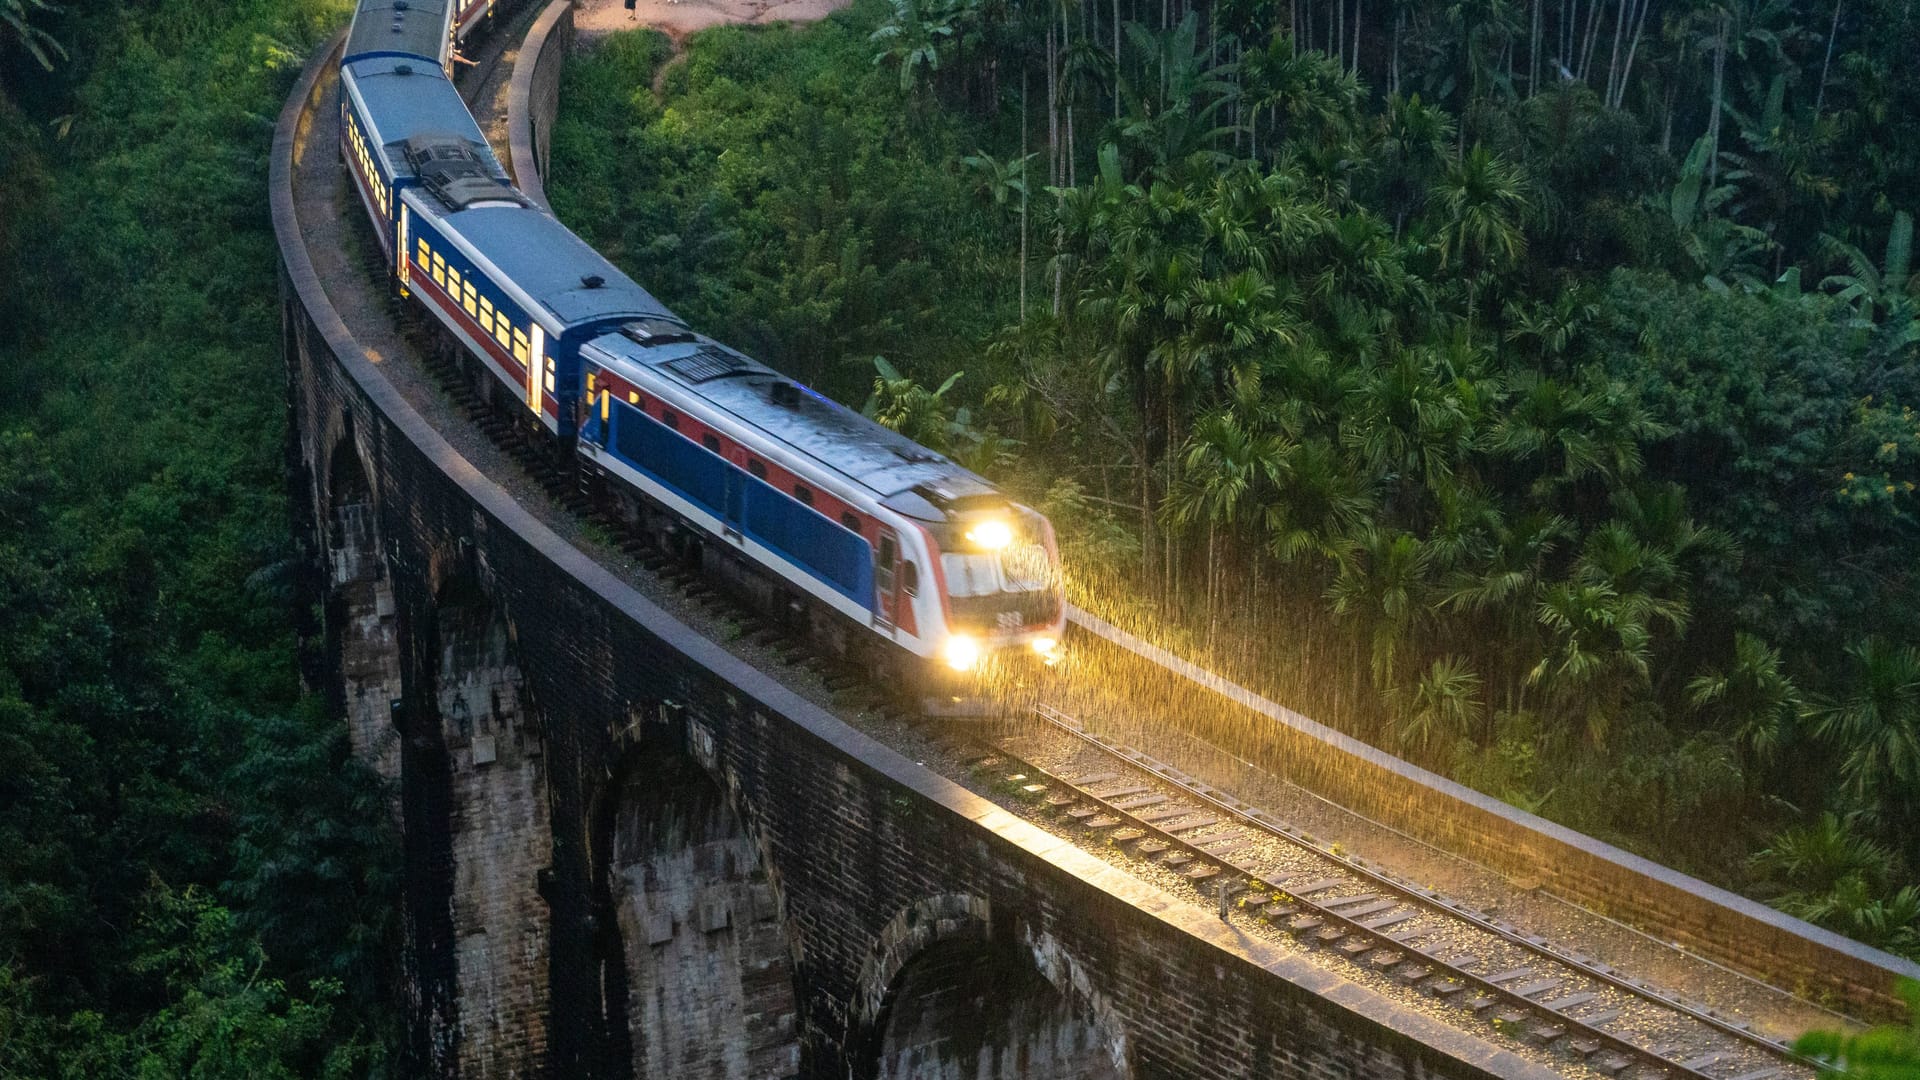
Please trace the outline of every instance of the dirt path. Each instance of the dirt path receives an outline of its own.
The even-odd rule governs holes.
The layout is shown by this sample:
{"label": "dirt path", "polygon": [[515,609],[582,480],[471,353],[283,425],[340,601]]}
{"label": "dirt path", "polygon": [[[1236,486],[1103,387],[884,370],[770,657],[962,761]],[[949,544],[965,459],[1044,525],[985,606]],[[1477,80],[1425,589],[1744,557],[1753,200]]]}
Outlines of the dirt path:
{"label": "dirt path", "polygon": [[648,26],[668,34],[677,47],[686,36],[709,27],[728,24],[768,24],[782,22],[805,22],[817,20],[848,4],[851,0],[635,0],[633,11],[626,10],[623,0],[580,0],[575,9],[575,27],[580,41],[586,44],[605,34]]}

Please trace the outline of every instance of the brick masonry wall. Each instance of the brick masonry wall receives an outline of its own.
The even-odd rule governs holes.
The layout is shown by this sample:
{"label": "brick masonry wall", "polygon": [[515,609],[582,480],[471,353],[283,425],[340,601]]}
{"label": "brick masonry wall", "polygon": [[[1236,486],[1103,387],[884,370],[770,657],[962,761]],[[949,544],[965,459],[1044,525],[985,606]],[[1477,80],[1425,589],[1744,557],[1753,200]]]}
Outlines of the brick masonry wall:
{"label": "brick masonry wall", "polygon": [[[612,863],[596,819],[619,795],[609,790],[623,746],[657,739],[685,747],[711,778],[756,851],[791,953],[803,1076],[872,1075],[892,984],[886,929],[936,898],[958,898],[1026,952],[1055,989],[1095,1017],[1134,1077],[1544,1077],[1552,1074],[1335,977],[1307,961],[1229,929],[1190,906],[1043,833],[855,732],[680,625],[550,533],[449,449],[367,360],[321,292],[293,215],[292,155],[328,113],[322,54],[291,97],[277,132],[271,186],[281,245],[294,482],[314,554],[326,548],[314,525],[331,503],[326,463],[348,433],[365,455],[395,606],[401,682],[410,1028],[422,1075],[622,1076],[632,1064],[623,1003],[607,991],[626,982],[625,946],[609,927]],[[440,677],[441,600],[463,581],[503,621],[526,710],[521,723],[536,724],[541,772],[493,794],[506,800],[545,802],[548,818],[524,811],[502,815],[510,864],[485,882],[462,878],[458,865],[476,859],[468,764],[440,713],[452,707]],[[546,982],[512,951],[489,946],[489,969],[510,975],[475,979],[476,956],[459,944],[477,924],[463,913],[492,902],[460,890],[506,889],[505,914],[477,920],[488,934],[528,935],[527,919],[543,922]],[[482,648],[473,666],[510,679]]]}

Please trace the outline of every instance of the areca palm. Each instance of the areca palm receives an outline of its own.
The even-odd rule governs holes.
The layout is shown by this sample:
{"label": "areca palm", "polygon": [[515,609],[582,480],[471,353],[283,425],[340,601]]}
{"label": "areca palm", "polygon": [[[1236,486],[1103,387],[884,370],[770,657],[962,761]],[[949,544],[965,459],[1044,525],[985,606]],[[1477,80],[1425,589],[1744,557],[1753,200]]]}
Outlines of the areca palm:
{"label": "areca palm", "polygon": [[1165,507],[1172,526],[1189,527],[1204,523],[1207,529],[1207,580],[1208,640],[1212,637],[1218,592],[1219,534],[1223,526],[1230,531],[1252,517],[1253,508],[1271,493],[1286,469],[1290,446],[1283,436],[1267,430],[1257,415],[1251,424],[1229,408],[1211,413],[1198,420],[1186,444],[1181,476]]}
{"label": "areca palm", "polygon": [[1493,449],[1504,457],[1537,465],[1535,494],[1543,494],[1560,484],[1576,482],[1595,474],[1613,482],[1637,475],[1642,463],[1641,444],[1666,432],[1621,385],[1604,381],[1582,391],[1550,377],[1524,373],[1513,380],[1517,396],[1493,433]]}
{"label": "areca palm", "polygon": [[1770,762],[1788,743],[1804,702],[1797,686],[1783,669],[1779,652],[1758,637],[1742,632],[1735,632],[1733,658],[1725,671],[1706,672],[1691,679],[1687,686],[1687,699],[1693,708],[1715,717],[1753,762]]}
{"label": "areca palm", "polygon": [[1302,442],[1295,448],[1275,499],[1266,506],[1263,516],[1272,552],[1283,561],[1291,563],[1307,555],[1335,556],[1344,537],[1355,531],[1373,508],[1367,484],[1349,468],[1344,458],[1328,440],[1316,438]]}
{"label": "areca palm", "polygon": [[1393,737],[1402,751],[1414,751],[1431,761],[1435,752],[1478,729],[1483,721],[1485,709],[1481,696],[1482,680],[1462,659],[1452,656],[1438,658],[1420,674],[1411,688],[1395,690],[1389,699]]}
{"label": "areca palm", "polygon": [[1832,744],[1841,753],[1841,775],[1848,793],[1916,849],[1920,854],[1920,649],[1869,637],[1846,650],[1854,663],[1848,690],[1836,698],[1818,700],[1808,711],[1816,735]]}
{"label": "areca palm", "polygon": [[1374,368],[1359,386],[1342,438],[1377,473],[1398,475],[1408,481],[1417,479],[1432,487],[1452,474],[1455,462],[1468,452],[1476,438],[1472,421],[1451,384],[1426,363],[1421,350],[1402,350],[1388,362]]}
{"label": "areca palm", "polygon": [[1384,690],[1396,685],[1396,662],[1401,644],[1417,629],[1429,610],[1427,595],[1431,587],[1428,555],[1420,539],[1409,533],[1363,525],[1339,553],[1339,569],[1327,595],[1336,614],[1360,620],[1370,640],[1370,670],[1376,687]]}
{"label": "areca palm", "polygon": [[1526,249],[1526,239],[1520,223],[1529,208],[1528,183],[1520,169],[1495,155],[1478,143],[1457,162],[1449,166],[1436,186],[1431,205],[1438,222],[1437,249],[1442,270],[1458,265],[1466,269],[1497,268],[1516,262]]}
{"label": "areca palm", "polygon": [[1538,608],[1537,619],[1549,635],[1549,650],[1528,675],[1529,684],[1541,687],[1563,716],[1581,721],[1590,743],[1603,744],[1630,690],[1647,685],[1652,636],[1639,606],[1624,600],[1607,584],[1567,582],[1547,587]]}

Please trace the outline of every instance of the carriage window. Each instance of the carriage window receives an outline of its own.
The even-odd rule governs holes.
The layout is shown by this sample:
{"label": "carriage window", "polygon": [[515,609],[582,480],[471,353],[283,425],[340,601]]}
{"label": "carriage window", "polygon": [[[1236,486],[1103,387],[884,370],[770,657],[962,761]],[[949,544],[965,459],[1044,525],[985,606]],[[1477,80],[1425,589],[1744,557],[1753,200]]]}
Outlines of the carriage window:
{"label": "carriage window", "polygon": [[662,423],[669,428],[678,431],[679,427],[679,415],[671,409],[663,410],[662,419]]}
{"label": "carriage window", "polygon": [[794,496],[802,503],[810,507],[814,505],[814,494],[811,488],[803,484],[795,484],[794,489]]}
{"label": "carriage window", "polygon": [[703,447],[715,453],[720,453],[722,448],[720,440],[712,434],[704,434],[701,439]]}
{"label": "carriage window", "polygon": [[897,556],[897,548],[893,535],[882,535],[875,556],[875,576],[876,586],[882,594],[891,593],[894,586],[894,566]]}
{"label": "carriage window", "polygon": [[840,522],[842,526],[853,532],[858,533],[861,531],[859,520],[852,512],[843,512],[840,516]]}
{"label": "carriage window", "polygon": [[766,465],[756,458],[750,458],[747,467],[750,474],[757,479],[765,480],[767,473]]}
{"label": "carriage window", "polygon": [[909,560],[901,565],[901,581],[902,587],[909,596],[917,596],[919,587],[917,565]]}
{"label": "carriage window", "polygon": [[495,336],[504,350],[511,347],[510,330],[510,324],[504,312],[499,312],[495,327]]}

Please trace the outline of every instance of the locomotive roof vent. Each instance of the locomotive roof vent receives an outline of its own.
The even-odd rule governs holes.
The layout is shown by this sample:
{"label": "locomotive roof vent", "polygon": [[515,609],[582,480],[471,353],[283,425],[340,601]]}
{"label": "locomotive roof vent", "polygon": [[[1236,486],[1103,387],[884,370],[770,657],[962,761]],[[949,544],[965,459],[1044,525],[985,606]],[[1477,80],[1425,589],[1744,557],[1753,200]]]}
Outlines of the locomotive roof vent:
{"label": "locomotive roof vent", "polygon": [[401,63],[394,66],[393,73],[398,76],[409,76],[413,73],[413,69],[411,65],[406,63]]}
{"label": "locomotive roof vent", "polygon": [[509,186],[489,173],[479,155],[465,139],[454,135],[425,135],[408,138],[404,154],[424,186],[452,210],[457,211],[482,202],[506,202],[525,207],[528,202]]}
{"label": "locomotive roof vent", "polygon": [[583,287],[587,289],[599,289],[605,285],[605,278],[597,274],[589,274],[581,276],[580,280]]}
{"label": "locomotive roof vent", "polygon": [[769,389],[769,395],[774,404],[796,410],[800,404],[800,388],[790,381],[780,380],[772,383]]}
{"label": "locomotive roof vent", "polygon": [[621,328],[621,334],[634,343],[646,347],[655,347],[670,344],[689,342],[695,340],[695,335],[680,323],[663,319],[647,318],[626,323]]}

